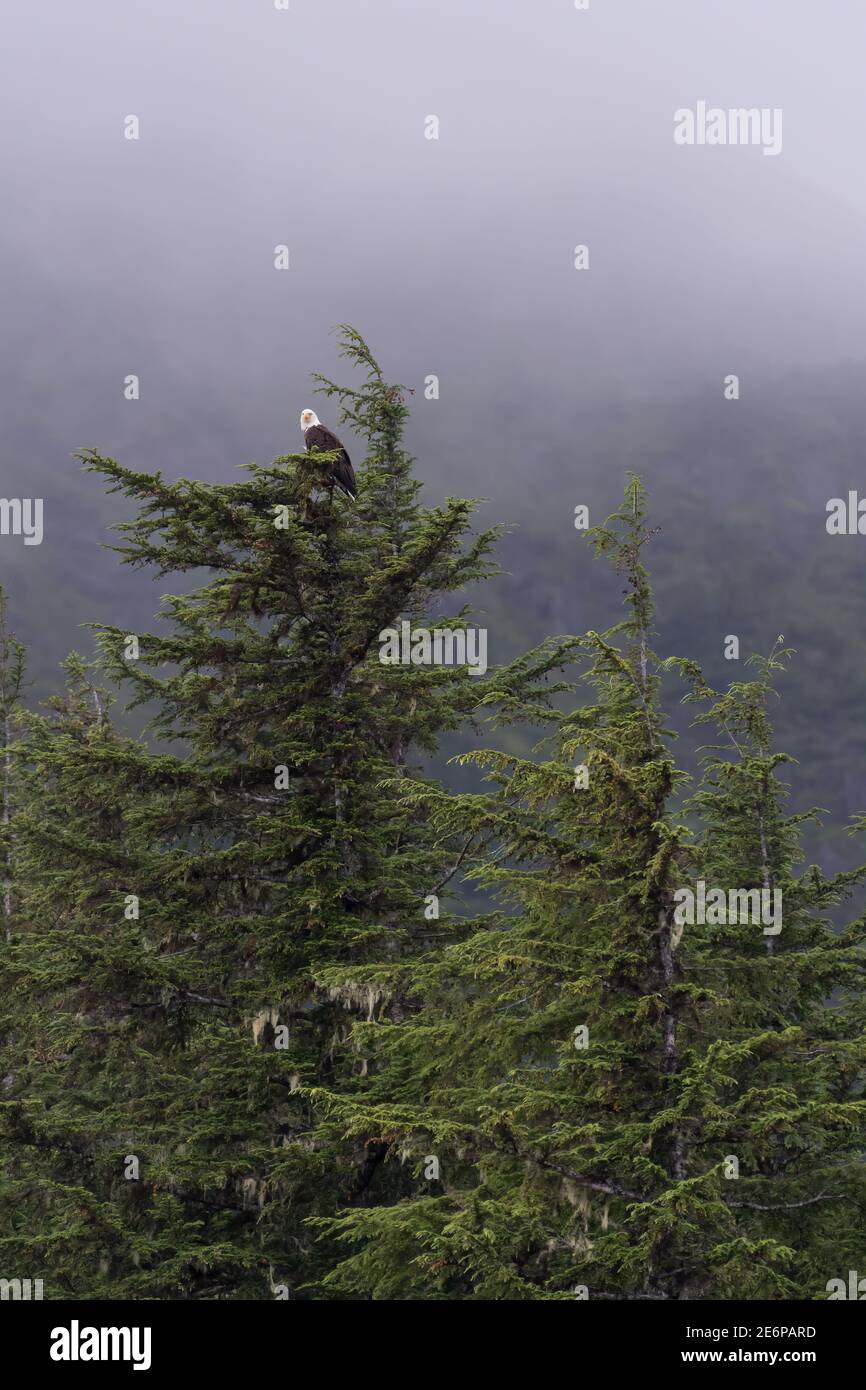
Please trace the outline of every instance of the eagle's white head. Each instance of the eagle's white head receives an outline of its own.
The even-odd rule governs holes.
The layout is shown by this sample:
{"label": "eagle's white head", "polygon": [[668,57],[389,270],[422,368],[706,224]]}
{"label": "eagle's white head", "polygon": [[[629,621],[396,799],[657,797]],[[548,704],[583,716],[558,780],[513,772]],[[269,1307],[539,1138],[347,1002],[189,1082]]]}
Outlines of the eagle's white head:
{"label": "eagle's white head", "polygon": [[321,423],[316,413],[312,410],[308,408],[302,411],[300,417],[300,425],[302,432],[306,432],[307,429],[315,425],[320,425]]}

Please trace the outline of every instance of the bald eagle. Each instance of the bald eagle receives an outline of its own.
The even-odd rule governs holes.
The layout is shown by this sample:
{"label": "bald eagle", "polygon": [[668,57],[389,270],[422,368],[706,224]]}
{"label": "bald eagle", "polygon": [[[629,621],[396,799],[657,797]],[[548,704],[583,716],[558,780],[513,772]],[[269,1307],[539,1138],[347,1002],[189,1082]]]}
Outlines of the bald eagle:
{"label": "bald eagle", "polygon": [[339,455],[336,461],[329,465],[329,480],[331,485],[336,484],[353,502],[356,498],[356,481],[351,461],[345,448],[339,440],[327,427],[323,426],[315,412],[310,409],[303,409],[300,418],[300,425],[304,436],[305,446],[308,452],[333,452]]}

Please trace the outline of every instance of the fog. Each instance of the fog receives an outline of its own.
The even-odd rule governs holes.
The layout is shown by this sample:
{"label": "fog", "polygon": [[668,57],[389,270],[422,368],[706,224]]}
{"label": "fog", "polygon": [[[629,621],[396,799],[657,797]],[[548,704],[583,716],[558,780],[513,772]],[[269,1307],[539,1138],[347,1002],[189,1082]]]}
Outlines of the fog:
{"label": "fog", "polygon": [[[196,472],[221,477],[241,453],[265,457],[295,444],[311,369],[334,369],[332,326],[346,320],[362,328],[392,375],[417,386],[429,372],[441,377],[440,402],[418,405],[415,429],[430,453],[430,481],[439,468],[496,493],[466,439],[472,421],[497,434],[504,468],[530,470],[533,458],[513,449],[512,431],[553,413],[579,436],[582,415],[602,395],[628,400],[715,388],[727,371],[742,374],[744,396],[789,364],[826,367],[862,359],[864,191],[861,171],[866,102],[861,77],[866,17],[844,0],[815,5],[804,0],[593,0],[583,13],[568,0],[445,0],[429,5],[389,0],[292,0],[287,13],[268,0],[5,1],[0,81],[5,109],[2,127],[5,485],[23,487],[35,455],[60,470],[70,449],[87,441],[187,470],[193,461],[173,443],[181,420],[200,436]],[[696,103],[783,109],[783,149],[776,159],[753,147],[676,147],[672,113]],[[124,402],[121,382],[128,371],[141,376],[141,401]],[[290,271],[273,269],[277,244],[290,247]],[[590,271],[573,269],[576,244],[589,247]],[[124,118],[140,119],[140,139],[124,139]],[[439,119],[439,140],[425,139],[425,117]]]}

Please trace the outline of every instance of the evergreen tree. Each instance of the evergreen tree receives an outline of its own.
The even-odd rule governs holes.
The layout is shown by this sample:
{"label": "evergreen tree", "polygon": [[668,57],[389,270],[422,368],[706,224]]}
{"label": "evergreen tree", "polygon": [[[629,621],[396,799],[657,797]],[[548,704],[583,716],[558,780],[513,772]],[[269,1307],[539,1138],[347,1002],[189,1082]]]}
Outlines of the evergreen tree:
{"label": "evergreen tree", "polygon": [[[111,727],[109,695],[95,685],[80,656],[66,662],[66,693],[50,701],[48,714],[18,712],[12,826],[15,847],[13,930],[2,961],[4,1095],[0,1115],[5,1160],[0,1181],[0,1242],[11,1277],[42,1278],[47,1297],[111,1297],[118,1268],[124,1277],[142,1255],[160,1247],[147,1216],[147,1195],[136,1166],[142,1152],[136,1145],[140,1117],[160,1113],[164,1076],[159,1055],[171,1059],[181,1035],[188,974],[183,957],[153,950],[153,939],[143,933],[135,896],[162,878],[160,859],[136,825],[141,793],[152,770],[147,752]],[[165,1232],[161,1256],[172,1259],[171,1232]]]}
{"label": "evergreen tree", "polygon": [[862,1261],[861,1231],[866,1192],[863,1158],[866,1121],[863,1087],[866,1058],[862,995],[866,926],[862,917],[838,930],[828,915],[864,877],[864,868],[826,878],[816,864],[801,872],[800,830],[818,811],[785,814],[788,789],[777,774],[791,759],[773,749],[769,706],[790,654],[778,639],[768,657],[752,657],[756,677],[715,693],[690,663],[681,663],[694,688],[688,698],[707,705],[695,723],[716,729],[720,742],[705,749],[704,777],[692,804],[703,826],[692,869],[702,882],[767,903],[760,922],[730,919],[720,928],[709,909],[706,924],[683,927],[689,971],[708,996],[694,1024],[694,1081],[679,1102],[689,1145],[689,1174],[709,1176],[705,1191],[713,1196],[712,1215],[704,1213],[700,1242],[691,1242],[689,1275],[685,1287],[711,1297],[796,1298],[826,1297],[827,1282]]}
{"label": "evergreen tree", "polygon": [[[373,1020],[354,1029],[373,1062],[354,1095],[329,1096],[330,1108],[351,1136],[375,1123],[418,1174],[415,1195],[319,1223],[349,1249],[325,1284],[336,1292],[379,1298],[777,1298],[819,1296],[857,1243],[847,1224],[862,1199],[864,1037],[862,1023],[863,921],[837,935],[824,914],[861,875],[793,874],[801,816],[784,816],[766,708],[779,651],[760,666],[758,679],[718,696],[689,661],[661,661],[652,650],[652,598],[641,554],[649,541],[643,488],[634,478],[619,512],[591,534],[596,549],[626,579],[626,616],[612,630],[585,636],[587,702],[560,721],[550,756],[538,763],[487,750],[471,755],[494,789],[458,799],[414,788],[442,829],[476,832],[479,849],[467,873],[501,905],[474,921],[464,938],[406,964],[416,1008],[401,1022]],[[686,780],[670,754],[660,699],[664,669],[680,668],[725,734],[727,749],[711,750],[702,787],[685,810],[678,795]],[[682,924],[682,892],[702,877],[721,890],[781,889],[784,930],[773,939],[757,923]]]}
{"label": "evergreen tree", "polygon": [[[165,598],[162,635],[99,628],[102,678],[132,687],[132,705],[148,705],[158,750],[114,732],[78,664],[71,668],[72,691],[52,716],[28,719],[19,755],[28,780],[14,831],[22,846],[17,931],[4,965],[11,1083],[3,1124],[19,1155],[5,1195],[21,1256],[51,1255],[45,1278],[82,1297],[245,1298],[310,1296],[333,1261],[326,1243],[316,1242],[308,1219],[405,1191],[407,1179],[394,1165],[372,1190],[390,1142],[374,1127],[347,1143],[312,1100],[316,1088],[353,1089],[368,1062],[353,1040],[353,1019],[402,1016],[402,960],[448,923],[436,906],[467,846],[464,838],[392,787],[431,787],[419,765],[440,737],[496,705],[514,718],[549,705],[564,652],[556,643],[482,676],[462,666],[388,665],[379,660],[383,631],[424,616],[491,570],[495,530],[470,534],[474,504],[460,499],[425,509],[402,438],[407,411],[403,388],[390,385],[359,335],[345,328],[342,351],[364,376],[357,388],[319,380],[367,445],[354,507],[328,486],[327,456],[289,455],[235,483],[170,482],[87,451],[83,461],[139,506],[118,547],[126,564],[196,578],[197,586]],[[438,627],[463,632],[470,616],[463,606],[434,618]]]}

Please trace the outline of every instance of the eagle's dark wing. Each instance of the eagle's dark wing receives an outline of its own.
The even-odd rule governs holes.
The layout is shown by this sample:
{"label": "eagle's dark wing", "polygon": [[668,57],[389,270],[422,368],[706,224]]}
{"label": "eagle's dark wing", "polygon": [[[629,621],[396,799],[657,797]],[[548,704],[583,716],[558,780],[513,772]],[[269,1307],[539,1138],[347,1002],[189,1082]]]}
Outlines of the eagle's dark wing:
{"label": "eagle's dark wing", "polygon": [[310,452],[333,452],[339,455],[332,468],[332,477],[337,484],[354,502],[356,495],[356,481],[351,461],[344,447],[335,435],[326,427],[319,424],[310,426],[306,431],[304,436],[306,449]]}

